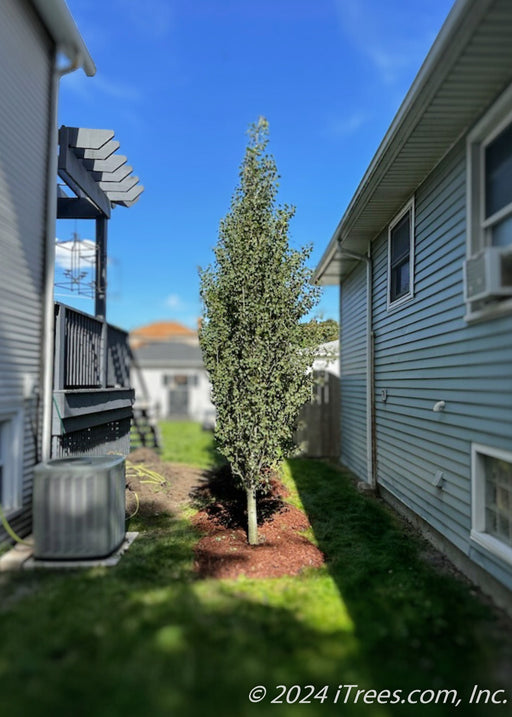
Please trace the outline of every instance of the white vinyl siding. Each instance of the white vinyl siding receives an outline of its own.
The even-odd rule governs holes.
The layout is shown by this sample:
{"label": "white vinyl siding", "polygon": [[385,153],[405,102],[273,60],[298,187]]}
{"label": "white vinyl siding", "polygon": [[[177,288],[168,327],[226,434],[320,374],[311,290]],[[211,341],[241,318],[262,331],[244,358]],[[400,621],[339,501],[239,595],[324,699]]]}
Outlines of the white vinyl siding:
{"label": "white vinyl siding", "polygon": [[[0,45],[3,60],[0,64],[0,133],[2,144],[0,159],[0,415],[15,409],[21,418],[22,454],[20,460],[22,510],[12,521],[13,528],[24,535],[30,527],[33,468],[36,461],[37,403],[34,394],[28,395],[27,386],[39,384],[41,361],[42,310],[46,198],[46,180],[48,161],[49,116],[53,46],[29,3],[12,0],[1,0]],[[0,527],[0,543],[6,536]]]}
{"label": "white vinyl siding", "polygon": [[367,430],[366,394],[367,348],[367,333],[366,264],[362,261],[343,283],[341,290],[340,321],[340,375],[341,397],[341,462],[348,467],[362,480],[367,481],[367,446],[366,442]]}

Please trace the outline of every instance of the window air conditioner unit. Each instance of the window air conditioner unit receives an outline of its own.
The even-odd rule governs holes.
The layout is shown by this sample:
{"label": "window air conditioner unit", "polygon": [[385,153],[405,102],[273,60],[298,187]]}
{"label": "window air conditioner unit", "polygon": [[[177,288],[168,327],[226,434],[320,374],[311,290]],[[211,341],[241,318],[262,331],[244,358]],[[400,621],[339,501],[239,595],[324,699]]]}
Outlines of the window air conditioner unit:
{"label": "window air conditioner unit", "polygon": [[487,247],[474,256],[464,261],[464,274],[465,296],[466,301],[473,301],[512,296],[512,246],[510,247]]}
{"label": "window air conditioner unit", "polygon": [[64,560],[88,559],[104,557],[114,552],[125,539],[125,457],[116,455],[60,458],[41,463],[35,467],[33,502],[33,520],[34,554],[35,559]]}

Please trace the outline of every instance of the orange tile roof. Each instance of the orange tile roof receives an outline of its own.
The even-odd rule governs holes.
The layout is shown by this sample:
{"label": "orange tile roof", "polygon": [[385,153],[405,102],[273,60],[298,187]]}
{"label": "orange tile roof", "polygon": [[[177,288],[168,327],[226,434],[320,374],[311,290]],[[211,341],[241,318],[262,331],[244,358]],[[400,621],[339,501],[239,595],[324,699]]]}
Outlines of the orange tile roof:
{"label": "orange tile roof", "polygon": [[198,332],[191,329],[176,321],[159,321],[134,329],[130,332],[129,339],[130,345],[133,349],[137,349],[149,343],[162,342],[171,342],[180,341],[187,344],[198,344]]}
{"label": "orange tile roof", "polygon": [[155,322],[151,324],[134,329],[130,333],[131,337],[158,340],[166,340],[170,338],[180,336],[180,337],[187,336],[192,337],[197,335],[197,332],[175,321],[163,321],[159,322]]}

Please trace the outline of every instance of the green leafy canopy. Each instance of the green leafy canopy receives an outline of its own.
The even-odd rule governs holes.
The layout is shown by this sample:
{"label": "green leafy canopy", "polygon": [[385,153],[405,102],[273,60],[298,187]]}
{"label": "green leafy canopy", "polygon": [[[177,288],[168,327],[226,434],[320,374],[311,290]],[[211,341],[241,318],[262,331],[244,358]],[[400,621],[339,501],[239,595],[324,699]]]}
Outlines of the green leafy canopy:
{"label": "green leafy canopy", "polygon": [[250,489],[262,486],[271,469],[277,466],[293,445],[292,437],[300,407],[310,398],[312,376],[310,370],[314,357],[315,346],[305,345],[302,320],[318,302],[320,289],[311,284],[311,270],[305,265],[312,248],[292,249],[289,245],[289,225],[295,210],[292,206],[276,206],[278,176],[275,161],[267,152],[268,124],[263,117],[248,130],[249,140],[239,174],[240,182],[233,195],[229,211],[220,224],[214,264],[200,272],[203,313],[200,340],[204,360],[212,385],[212,399],[217,411],[216,436],[220,450],[230,462],[234,474]]}

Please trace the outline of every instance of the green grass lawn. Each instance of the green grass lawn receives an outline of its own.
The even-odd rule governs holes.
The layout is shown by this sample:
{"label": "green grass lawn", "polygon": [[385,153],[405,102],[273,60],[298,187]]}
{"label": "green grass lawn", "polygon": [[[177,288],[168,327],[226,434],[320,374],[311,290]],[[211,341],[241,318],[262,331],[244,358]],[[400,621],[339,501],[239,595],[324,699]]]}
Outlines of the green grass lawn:
{"label": "green grass lawn", "polygon": [[159,426],[162,442],[162,451],[161,458],[165,461],[184,463],[202,468],[208,468],[213,465],[217,465],[222,461],[221,457],[215,450],[211,432],[203,430],[198,423],[183,421],[161,421]]}
{"label": "green grass lawn", "polygon": [[[294,502],[306,509],[313,527],[313,538],[328,557],[327,567],[292,577],[263,580],[198,580],[193,571],[193,547],[197,537],[185,516],[162,515],[144,521],[135,516],[128,527],[141,533],[116,567],[69,571],[36,571],[0,576],[0,703],[6,715],[21,716],[145,717],[218,715],[224,717],[251,715],[453,715],[452,705],[385,705],[386,693],[380,693],[381,704],[370,691],[355,704],[339,686],[354,685],[370,690],[457,689],[462,700],[460,714],[504,715],[506,707],[494,705],[472,710],[464,704],[474,683],[486,688],[512,686],[493,683],[493,661],[500,646],[494,635],[493,614],[473,598],[467,586],[434,572],[418,558],[422,543],[406,536],[397,520],[375,500],[358,494],[347,474],[319,461],[292,460],[283,472]],[[177,423],[163,435],[173,437],[163,454],[168,461],[184,460],[183,445],[196,435],[199,444],[191,447],[191,462],[200,465],[215,462],[211,435],[187,426],[187,438],[177,446]],[[265,684],[269,696],[258,705],[248,702],[249,689]],[[281,704],[269,703],[283,691],[278,684],[292,688]],[[300,697],[311,702],[298,705],[296,684],[303,687]]]}

